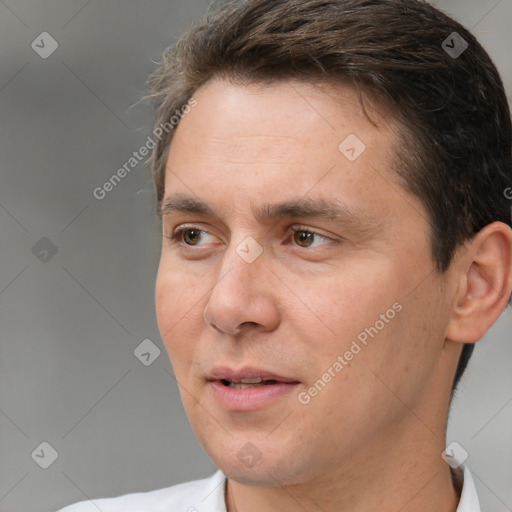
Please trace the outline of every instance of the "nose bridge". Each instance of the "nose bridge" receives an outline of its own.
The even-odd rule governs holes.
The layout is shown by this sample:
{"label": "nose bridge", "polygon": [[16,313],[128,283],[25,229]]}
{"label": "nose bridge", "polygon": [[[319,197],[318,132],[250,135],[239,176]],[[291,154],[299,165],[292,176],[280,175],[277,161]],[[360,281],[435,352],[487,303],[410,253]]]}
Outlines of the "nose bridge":
{"label": "nose bridge", "polygon": [[257,242],[252,238],[253,242],[246,239],[252,237],[247,237],[241,242],[228,248],[222,258],[222,263],[220,267],[218,279],[211,292],[208,304],[221,300],[225,307],[238,304],[248,305],[255,294],[255,288],[262,271],[263,263],[262,250],[257,257],[255,251]]}
{"label": "nose bridge", "polygon": [[277,318],[272,292],[267,283],[262,277],[265,272],[265,255],[262,247],[252,236],[246,236],[241,241],[230,246],[224,254],[217,281],[212,290],[204,311],[205,322],[213,325],[218,329],[232,334],[236,333],[241,325],[245,323],[251,323],[263,325],[271,329]]}
{"label": "nose bridge", "polygon": [[237,285],[237,283],[244,283],[242,289],[247,291],[250,295],[264,270],[266,256],[264,253],[263,247],[252,235],[243,235],[237,240],[232,239],[222,258],[222,263],[220,268],[218,285],[223,281],[230,286]]}

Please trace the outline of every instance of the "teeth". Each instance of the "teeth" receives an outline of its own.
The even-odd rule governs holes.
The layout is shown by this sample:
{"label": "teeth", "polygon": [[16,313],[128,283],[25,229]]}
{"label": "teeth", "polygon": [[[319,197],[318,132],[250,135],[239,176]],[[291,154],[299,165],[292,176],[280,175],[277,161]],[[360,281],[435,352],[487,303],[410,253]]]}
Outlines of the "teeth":
{"label": "teeth", "polygon": [[257,387],[266,385],[262,382],[249,384],[231,382],[228,387],[239,389],[243,389]]}
{"label": "teeth", "polygon": [[223,383],[229,387],[239,389],[244,389],[254,387],[271,384],[275,384],[277,382],[274,380],[269,380],[265,381],[260,377],[255,378],[244,378],[237,381],[233,381],[223,380]]}

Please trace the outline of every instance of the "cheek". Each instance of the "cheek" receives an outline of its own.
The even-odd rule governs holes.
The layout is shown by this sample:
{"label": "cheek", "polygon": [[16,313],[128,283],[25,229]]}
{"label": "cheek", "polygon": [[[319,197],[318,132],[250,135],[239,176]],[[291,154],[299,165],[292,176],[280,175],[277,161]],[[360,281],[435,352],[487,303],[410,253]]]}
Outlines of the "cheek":
{"label": "cheek", "polygon": [[318,319],[317,324],[332,342],[329,346],[324,340],[317,339],[318,348],[326,352],[330,350],[337,354],[339,350],[348,349],[352,340],[367,328],[374,325],[385,312],[390,309],[400,296],[400,292],[394,288],[392,279],[390,279],[391,269],[382,266],[376,270],[369,265],[360,269],[356,268],[348,272],[339,272],[331,274],[328,278],[314,283],[314,291],[304,298],[304,302],[308,305]]}
{"label": "cheek", "polygon": [[182,272],[178,272],[168,264],[161,262],[158,272],[155,289],[155,302],[158,327],[163,341],[170,356],[182,351],[191,344],[181,341],[192,335],[193,325],[200,326],[201,312],[200,314],[201,303],[200,299],[203,294],[199,286],[194,286],[192,281]]}
{"label": "cheek", "polygon": [[[310,377],[328,382],[326,389],[316,402],[351,403],[350,408],[356,405],[346,397],[356,397],[365,403],[377,388],[383,387],[369,369],[377,371],[385,377],[396,369],[395,356],[407,360],[408,352],[400,342],[403,338],[410,340],[409,328],[401,302],[404,292],[393,277],[393,268],[381,265],[375,273],[375,267],[368,265],[364,271],[349,272],[336,282],[332,279],[316,284],[313,292],[305,301],[320,321],[315,321],[315,325],[320,327],[316,333],[307,336],[307,350],[312,358]],[[301,331],[305,333],[311,332],[311,322],[309,317],[309,329],[307,320],[297,315],[291,320],[302,327]],[[330,378],[328,371],[335,373],[336,377]]]}
{"label": "cheek", "polygon": [[163,268],[162,263],[160,263],[155,286],[155,302],[157,321],[161,336],[164,342],[165,342],[172,327],[174,322],[174,317],[178,303],[175,292],[176,288],[174,281],[170,272],[166,272]]}

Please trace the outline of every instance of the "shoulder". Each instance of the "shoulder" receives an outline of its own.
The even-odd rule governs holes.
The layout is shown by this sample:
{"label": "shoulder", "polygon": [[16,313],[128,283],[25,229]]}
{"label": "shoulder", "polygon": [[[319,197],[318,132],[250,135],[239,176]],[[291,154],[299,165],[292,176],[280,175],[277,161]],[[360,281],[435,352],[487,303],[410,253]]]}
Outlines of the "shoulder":
{"label": "shoulder", "polygon": [[127,494],[119,497],[87,500],[65,507],[57,512],[96,512],[100,511],[105,512],[159,512],[165,510],[172,510],[178,512],[195,512],[199,511],[225,512],[224,497],[224,485],[225,477],[219,469],[215,474],[207,478],[186,482],[169,487],[152,491]]}

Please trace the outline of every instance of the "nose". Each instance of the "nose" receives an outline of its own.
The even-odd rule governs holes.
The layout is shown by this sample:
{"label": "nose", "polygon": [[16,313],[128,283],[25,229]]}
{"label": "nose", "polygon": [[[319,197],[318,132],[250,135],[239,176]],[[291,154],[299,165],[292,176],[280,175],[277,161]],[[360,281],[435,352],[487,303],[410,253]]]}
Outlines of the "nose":
{"label": "nose", "polygon": [[267,267],[268,258],[265,250],[252,262],[248,262],[239,254],[235,246],[229,248],[224,254],[217,281],[212,290],[204,311],[204,319],[206,323],[219,332],[236,337],[242,334],[245,329],[258,329],[262,331],[273,331],[279,323],[280,314],[275,293],[276,287],[272,280],[272,274]]}

